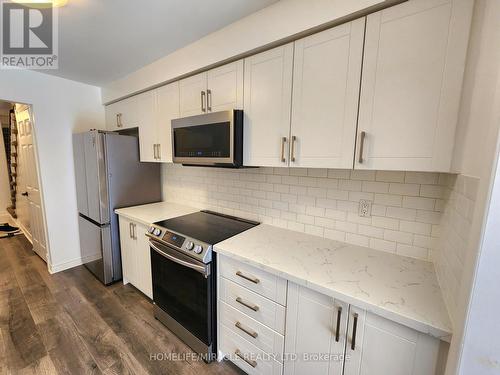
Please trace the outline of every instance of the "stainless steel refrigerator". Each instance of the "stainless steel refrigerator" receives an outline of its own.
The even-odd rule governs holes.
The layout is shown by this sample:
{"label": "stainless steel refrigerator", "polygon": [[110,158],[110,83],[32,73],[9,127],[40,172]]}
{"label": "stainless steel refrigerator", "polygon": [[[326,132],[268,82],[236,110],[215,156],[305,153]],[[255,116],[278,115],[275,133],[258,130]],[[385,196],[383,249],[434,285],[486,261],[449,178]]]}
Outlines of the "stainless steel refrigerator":
{"label": "stainless steel refrigerator", "polygon": [[113,211],[118,208],[161,201],[160,170],[159,164],[149,163],[140,163],[139,158],[139,146],[137,137],[93,130],[88,132],[73,135],[73,142],[76,182],[81,255],[84,264],[94,275],[106,285],[121,279],[122,275],[118,217]]}

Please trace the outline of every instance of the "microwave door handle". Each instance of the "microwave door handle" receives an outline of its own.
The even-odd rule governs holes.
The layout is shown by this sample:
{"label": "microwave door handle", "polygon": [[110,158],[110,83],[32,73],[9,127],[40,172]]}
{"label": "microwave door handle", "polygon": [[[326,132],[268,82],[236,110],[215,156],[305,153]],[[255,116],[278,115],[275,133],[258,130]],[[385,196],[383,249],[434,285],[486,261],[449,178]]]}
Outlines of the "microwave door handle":
{"label": "microwave door handle", "polygon": [[194,270],[200,273],[202,273],[206,278],[209,274],[205,266],[198,265],[187,261],[185,261],[167,253],[164,251],[160,249],[154,244],[150,241],[149,243],[152,249],[164,257],[174,262]]}

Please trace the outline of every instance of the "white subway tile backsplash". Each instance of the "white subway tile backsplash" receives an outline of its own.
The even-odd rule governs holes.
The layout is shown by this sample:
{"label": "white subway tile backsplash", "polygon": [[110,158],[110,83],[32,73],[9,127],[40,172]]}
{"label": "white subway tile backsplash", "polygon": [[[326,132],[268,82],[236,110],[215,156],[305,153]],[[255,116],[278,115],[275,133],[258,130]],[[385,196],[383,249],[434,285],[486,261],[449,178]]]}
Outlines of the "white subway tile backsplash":
{"label": "white subway tile backsplash", "polygon": [[[403,252],[407,255],[428,260],[435,257],[431,254],[442,249],[435,245],[440,228],[440,219],[446,207],[447,198],[443,190],[448,188],[434,184],[456,180],[445,175],[391,171],[359,171],[328,169],[286,168],[264,168],[232,170],[186,167],[169,164],[163,166],[163,199],[202,208],[206,208],[255,220],[268,224],[331,238],[337,240],[390,252]],[[358,212],[360,199],[372,201],[371,216],[361,218]],[[457,200],[460,204],[459,213],[471,212],[469,200]],[[463,222],[456,220],[453,231],[464,226]],[[463,192],[467,186],[465,181],[460,180]],[[474,185],[470,185],[469,190],[474,191]]]}
{"label": "white subway tile backsplash", "polygon": [[405,172],[401,171],[376,171],[376,181],[387,182],[392,182],[403,183],[405,180]]}
{"label": "white subway tile backsplash", "polygon": [[390,182],[389,189],[389,193],[398,195],[409,196],[419,196],[420,186],[421,185],[415,184],[391,183]]}

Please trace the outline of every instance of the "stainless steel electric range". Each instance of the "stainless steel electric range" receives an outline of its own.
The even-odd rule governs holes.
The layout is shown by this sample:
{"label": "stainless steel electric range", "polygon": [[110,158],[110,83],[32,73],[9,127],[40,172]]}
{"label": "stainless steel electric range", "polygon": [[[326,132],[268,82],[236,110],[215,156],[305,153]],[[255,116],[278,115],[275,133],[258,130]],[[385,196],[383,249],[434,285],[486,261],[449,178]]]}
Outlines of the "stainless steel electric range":
{"label": "stainless steel electric range", "polygon": [[150,227],[148,232],[151,254],[154,312],[155,317],[165,325],[208,362],[215,359],[216,343],[216,285],[215,254],[212,250],[215,244],[258,225],[259,223],[209,211],[198,212],[155,223]]}

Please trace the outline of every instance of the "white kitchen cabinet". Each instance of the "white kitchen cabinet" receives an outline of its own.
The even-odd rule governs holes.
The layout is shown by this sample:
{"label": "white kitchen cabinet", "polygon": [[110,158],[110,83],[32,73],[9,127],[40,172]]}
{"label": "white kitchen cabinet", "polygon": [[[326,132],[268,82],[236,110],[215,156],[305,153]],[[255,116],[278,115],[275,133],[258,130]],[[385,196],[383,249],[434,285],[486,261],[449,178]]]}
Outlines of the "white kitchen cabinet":
{"label": "white kitchen cabinet", "polygon": [[288,165],[290,122],[293,64],[293,42],[285,45],[245,58],[244,89],[244,166],[271,166],[276,167]]}
{"label": "white kitchen cabinet", "polygon": [[358,143],[355,161],[355,169],[411,170],[426,171],[449,171],[451,162],[468,38],[471,7],[452,0],[411,0],[367,16],[366,32],[358,128]]}
{"label": "white kitchen cabinet", "polygon": [[184,79],[179,81],[180,99],[180,117],[183,117],[202,114],[206,112],[206,95],[207,79],[206,72],[204,72]]}
{"label": "white kitchen cabinet", "polygon": [[119,222],[123,280],[124,284],[130,283],[150,298],[152,298],[152,285],[150,252],[148,239],[145,235],[147,231],[147,227],[142,224],[132,221],[120,215]]}
{"label": "white kitchen cabinet", "polygon": [[[288,283],[287,319],[285,341],[285,352],[297,354],[297,360],[285,361],[285,374],[367,375],[435,375],[439,372],[438,367],[439,340],[366,311],[355,306],[344,303],[295,284]],[[324,355],[319,360],[315,360],[314,355]]]}
{"label": "white kitchen cabinet", "polygon": [[[440,340],[421,333],[351,305],[349,310],[348,341],[346,348],[346,354],[350,359],[345,361],[344,375],[433,375],[439,373],[437,366]],[[356,332],[355,341],[353,345],[354,329],[356,325]]]}
{"label": "white kitchen cabinet", "polygon": [[[284,374],[305,374],[312,375],[319,374],[342,375],[344,349],[346,342],[347,325],[349,305],[306,288],[289,283],[286,325],[285,348],[285,353],[295,353],[298,359],[285,361]],[[307,356],[317,354],[334,354],[329,358],[320,360],[313,357],[309,358]]]}
{"label": "white kitchen cabinet", "polygon": [[222,111],[234,109],[243,109],[243,84],[244,64],[243,59],[208,71],[207,74],[207,111],[212,112]]}
{"label": "white kitchen cabinet", "polygon": [[144,115],[139,127],[140,151],[140,157],[142,162],[172,162],[171,120],[175,118],[179,117],[179,83],[175,82],[143,94],[148,98],[143,99],[149,107],[149,112],[146,111],[146,105],[142,105]]}
{"label": "white kitchen cabinet", "polygon": [[354,155],[361,74],[365,23],[365,17],[296,41],[294,51],[293,87],[290,150],[290,166],[317,168],[352,168]]}
{"label": "white kitchen cabinet", "polygon": [[138,96],[134,96],[106,106],[105,109],[105,121],[107,130],[112,131],[127,129],[137,127],[139,126],[141,114],[140,101],[138,100]]}
{"label": "white kitchen cabinet", "polygon": [[243,108],[243,59],[184,79],[179,82],[180,88],[180,116],[182,117],[202,114],[212,112]]}

